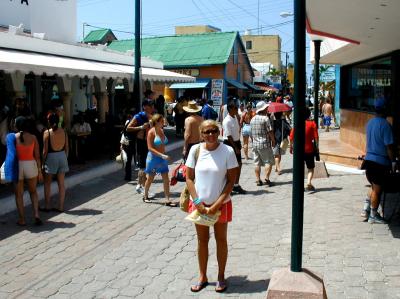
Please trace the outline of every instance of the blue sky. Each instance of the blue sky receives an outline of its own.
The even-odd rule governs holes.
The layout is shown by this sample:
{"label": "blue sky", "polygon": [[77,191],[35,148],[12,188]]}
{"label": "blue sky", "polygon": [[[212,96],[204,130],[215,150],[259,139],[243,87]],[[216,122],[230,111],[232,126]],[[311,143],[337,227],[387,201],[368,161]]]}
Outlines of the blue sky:
{"label": "blue sky", "polygon": [[[281,35],[282,43],[282,51],[289,52],[289,62],[293,62],[293,17],[281,18],[280,12],[293,12],[293,0],[167,0],[142,0],[142,36],[170,35],[174,34],[174,26],[179,25],[200,25],[207,24],[219,28],[223,31],[239,31],[242,35],[246,29],[252,29],[252,33],[273,34]],[[113,29],[118,39],[133,38],[133,34],[125,33],[134,31],[135,0],[77,0],[77,16],[78,39],[82,38],[82,26],[84,22],[93,26]],[[85,35],[95,27],[85,26]],[[285,62],[284,54],[281,61]]]}

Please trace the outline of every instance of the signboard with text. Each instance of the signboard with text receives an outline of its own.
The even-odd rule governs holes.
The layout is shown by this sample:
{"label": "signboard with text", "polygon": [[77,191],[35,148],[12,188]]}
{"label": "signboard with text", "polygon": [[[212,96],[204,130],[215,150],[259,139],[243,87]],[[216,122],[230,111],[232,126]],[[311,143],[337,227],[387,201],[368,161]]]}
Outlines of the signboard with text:
{"label": "signboard with text", "polygon": [[77,0],[0,0],[0,25],[7,26],[11,25],[16,26],[23,24],[24,29],[32,32],[33,33],[45,33],[45,39],[70,43],[76,43],[76,22]]}
{"label": "signboard with text", "polygon": [[217,106],[218,106],[222,105],[224,81],[223,79],[214,79],[212,80],[211,93],[211,100],[212,100],[214,105]]}
{"label": "signboard with text", "polygon": [[320,76],[320,81],[323,82],[330,82],[335,80],[335,72],[333,71],[325,71],[327,72],[323,72]]}
{"label": "signboard with text", "polygon": [[198,77],[200,73],[199,69],[171,69],[173,70],[169,70],[180,74],[196,77]]}

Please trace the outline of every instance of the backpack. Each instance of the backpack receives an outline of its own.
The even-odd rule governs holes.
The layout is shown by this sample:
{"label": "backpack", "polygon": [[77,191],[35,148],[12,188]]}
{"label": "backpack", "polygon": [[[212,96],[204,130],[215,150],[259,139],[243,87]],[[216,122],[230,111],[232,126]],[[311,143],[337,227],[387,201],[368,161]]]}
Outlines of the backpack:
{"label": "backpack", "polygon": [[210,106],[211,110],[210,117],[212,120],[217,120],[218,117],[218,113],[213,109],[214,108]]}

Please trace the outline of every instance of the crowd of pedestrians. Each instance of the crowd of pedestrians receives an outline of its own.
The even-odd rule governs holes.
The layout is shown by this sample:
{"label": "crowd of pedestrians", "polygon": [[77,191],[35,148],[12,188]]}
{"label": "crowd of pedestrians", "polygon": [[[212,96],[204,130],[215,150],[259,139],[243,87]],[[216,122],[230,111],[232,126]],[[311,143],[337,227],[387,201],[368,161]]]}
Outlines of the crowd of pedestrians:
{"label": "crowd of pedestrians", "polygon": [[[242,148],[246,161],[253,160],[255,177],[254,182],[257,186],[275,187],[270,177],[274,167],[277,175],[282,175],[281,161],[289,147],[292,154],[296,130],[291,127],[291,112],[293,105],[289,96],[275,98],[274,102],[260,100],[256,103],[240,103],[232,97],[216,112],[211,101],[198,102],[181,98],[173,109],[175,115],[176,133],[184,139],[182,155],[186,170],[186,183],[190,198],[188,212],[196,211],[202,215],[220,215],[213,226],[217,246],[218,280],[215,288],[215,292],[223,292],[228,288],[224,277],[228,254],[227,234],[228,223],[232,221],[232,195],[248,193],[240,185],[242,161]],[[6,178],[14,183],[18,218],[17,225],[26,226],[24,213],[23,198],[24,184],[27,183],[32,205],[35,224],[42,225],[39,211],[48,212],[54,210],[64,212],[65,193],[64,178],[69,169],[67,158],[69,150],[67,134],[60,125],[60,116],[55,112],[47,114],[47,129],[43,129],[42,150],[38,138],[27,130],[29,120],[24,116],[17,116],[13,122],[16,132],[6,135],[7,151],[4,165]],[[126,155],[125,172],[124,180],[132,181],[132,164],[137,166],[138,172],[136,191],[141,194],[144,203],[152,203],[155,195],[149,191],[157,174],[161,175],[164,192],[164,205],[174,207],[180,204],[171,199],[170,192],[169,162],[172,160],[165,148],[169,141],[164,131],[169,113],[163,97],[155,98],[155,93],[148,89],[142,102],[142,111],[130,116],[126,121],[121,136],[121,149]],[[385,179],[397,164],[393,147],[394,142],[390,124],[386,120],[386,103],[384,99],[378,99],[375,103],[376,117],[370,120],[367,126],[367,147],[363,165],[371,188],[365,201],[362,215],[371,223],[386,223],[377,210]],[[305,135],[304,162],[308,171],[305,191],[316,191],[312,182],[319,143],[318,129],[309,109],[305,107]],[[195,224],[197,237],[199,274],[198,282],[190,288],[192,292],[199,292],[208,285],[207,268],[209,253],[208,246],[210,235],[210,226]],[[57,176],[59,202],[57,208],[53,208],[50,199],[51,191],[50,187],[53,176]],[[324,128],[329,128],[333,115],[331,103],[327,100],[322,109]],[[44,180],[45,207],[39,207],[36,185]]]}

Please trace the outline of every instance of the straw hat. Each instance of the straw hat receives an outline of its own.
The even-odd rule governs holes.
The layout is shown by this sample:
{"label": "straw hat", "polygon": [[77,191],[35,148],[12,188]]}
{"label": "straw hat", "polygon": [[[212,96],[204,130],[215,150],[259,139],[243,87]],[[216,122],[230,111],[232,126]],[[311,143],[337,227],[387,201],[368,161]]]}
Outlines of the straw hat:
{"label": "straw hat", "polygon": [[203,107],[198,106],[195,101],[190,101],[187,106],[183,106],[183,110],[189,113],[195,113],[199,112],[202,108]]}

